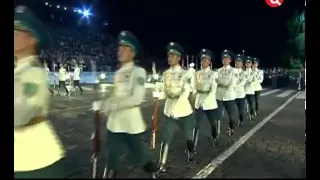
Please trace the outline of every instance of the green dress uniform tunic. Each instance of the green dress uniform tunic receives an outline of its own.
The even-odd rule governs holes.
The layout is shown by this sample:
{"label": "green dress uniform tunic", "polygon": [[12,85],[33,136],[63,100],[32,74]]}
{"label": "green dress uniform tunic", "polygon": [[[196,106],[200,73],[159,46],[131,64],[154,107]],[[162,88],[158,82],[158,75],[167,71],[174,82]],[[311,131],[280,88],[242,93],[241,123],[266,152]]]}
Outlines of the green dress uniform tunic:
{"label": "green dress uniform tunic", "polygon": [[17,61],[17,66],[14,71],[14,178],[64,178],[64,167],[62,159],[64,156],[64,150],[58,137],[57,136],[50,123],[46,118],[46,114],[49,106],[49,98],[47,78],[45,71],[40,67],[34,67],[33,65],[37,60],[33,56]]}

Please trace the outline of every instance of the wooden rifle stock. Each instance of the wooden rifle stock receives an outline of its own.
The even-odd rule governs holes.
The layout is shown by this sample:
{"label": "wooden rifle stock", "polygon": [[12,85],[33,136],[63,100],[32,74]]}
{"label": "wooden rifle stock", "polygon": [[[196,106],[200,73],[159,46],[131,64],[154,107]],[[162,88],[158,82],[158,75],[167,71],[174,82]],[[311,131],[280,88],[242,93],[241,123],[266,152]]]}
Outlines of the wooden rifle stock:
{"label": "wooden rifle stock", "polygon": [[151,147],[149,148],[154,149],[155,149],[156,145],[156,135],[158,127],[158,98],[154,98],[153,101],[153,110],[152,121],[153,125],[152,134],[151,145],[150,143]]}
{"label": "wooden rifle stock", "polygon": [[92,158],[93,167],[92,168],[92,178],[95,179],[97,178],[98,170],[98,155],[100,151],[100,115],[99,117],[100,112],[98,111],[94,111],[94,132],[92,137],[93,145],[93,150],[94,152]]}

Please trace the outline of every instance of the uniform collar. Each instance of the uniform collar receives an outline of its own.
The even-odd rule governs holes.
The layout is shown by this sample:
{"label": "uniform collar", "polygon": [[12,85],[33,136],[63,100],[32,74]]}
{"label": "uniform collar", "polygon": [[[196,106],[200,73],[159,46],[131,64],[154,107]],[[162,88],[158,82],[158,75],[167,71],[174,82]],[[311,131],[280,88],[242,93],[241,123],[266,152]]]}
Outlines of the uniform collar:
{"label": "uniform collar", "polygon": [[227,66],[223,66],[223,68],[228,69],[232,68],[231,67],[230,65],[225,65]]}
{"label": "uniform collar", "polygon": [[120,69],[126,69],[130,68],[134,66],[134,62],[130,62],[128,63],[127,63],[123,65],[122,65]]}
{"label": "uniform collar", "polygon": [[252,71],[252,69],[250,68],[246,68],[246,71]]}
{"label": "uniform collar", "polygon": [[211,70],[210,66],[206,67],[205,69],[201,69],[205,72],[207,72]]}
{"label": "uniform collar", "polygon": [[179,65],[175,65],[177,66],[170,67],[171,72],[172,71],[176,71],[181,69],[181,66]]}

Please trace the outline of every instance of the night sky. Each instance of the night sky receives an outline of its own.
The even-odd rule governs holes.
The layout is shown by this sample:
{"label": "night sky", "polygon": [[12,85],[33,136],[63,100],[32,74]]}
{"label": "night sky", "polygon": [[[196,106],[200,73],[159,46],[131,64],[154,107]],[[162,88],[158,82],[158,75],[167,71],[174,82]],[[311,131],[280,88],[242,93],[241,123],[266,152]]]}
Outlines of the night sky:
{"label": "night sky", "polygon": [[[208,48],[212,50],[216,56],[220,56],[221,51],[225,49],[230,49],[236,53],[240,53],[242,49],[246,50],[247,55],[259,57],[265,67],[271,67],[280,61],[282,50],[288,38],[286,22],[293,12],[295,8],[304,7],[304,0],[293,1],[285,0],[283,5],[278,8],[271,8],[267,6],[264,0],[225,0],[221,1],[215,0],[180,1],[156,0],[138,0],[132,1],[128,0],[127,3],[111,3],[106,1],[105,5],[109,19],[109,31],[113,33],[122,29],[126,29],[132,31],[142,43],[146,56],[166,57],[165,48],[170,41],[174,41],[179,43],[185,48],[186,52],[196,54],[203,48]],[[220,60],[216,59],[219,65]]]}
{"label": "night sky", "polygon": [[[160,59],[166,65],[166,54],[165,49],[167,44],[173,40],[183,46],[187,54],[196,54],[203,48],[208,48],[213,51],[216,57],[220,56],[221,51],[225,49],[229,49],[239,54],[244,49],[247,55],[258,57],[261,59],[261,65],[265,67],[272,67],[279,64],[282,52],[288,38],[287,29],[287,21],[292,15],[295,9],[300,9],[304,8],[304,0],[284,0],[284,2],[279,8],[272,8],[266,5],[265,0],[189,0],[116,0],[94,0],[89,1],[69,0],[52,0],[55,2],[78,6],[81,4],[92,5],[93,11],[99,19],[107,20],[109,24],[106,31],[115,36],[122,30],[129,30],[135,34],[143,46],[145,57],[155,57]],[[221,64],[220,58],[216,58],[216,64]]]}

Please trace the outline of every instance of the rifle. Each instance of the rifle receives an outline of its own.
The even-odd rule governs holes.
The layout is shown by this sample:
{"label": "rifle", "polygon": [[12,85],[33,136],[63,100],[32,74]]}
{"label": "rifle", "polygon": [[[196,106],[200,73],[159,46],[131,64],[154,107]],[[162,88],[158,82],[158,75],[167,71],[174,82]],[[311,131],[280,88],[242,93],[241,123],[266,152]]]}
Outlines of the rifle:
{"label": "rifle", "polygon": [[91,159],[92,163],[92,178],[95,179],[97,178],[98,170],[97,171],[98,163],[98,155],[100,151],[100,118],[99,113],[101,113],[97,110],[95,111],[94,112],[94,133],[92,135],[91,139],[93,142],[93,151],[94,151],[93,155]]}
{"label": "rifle", "polygon": [[158,102],[159,98],[158,97],[154,97],[153,100],[153,111],[152,120],[153,124],[152,135],[150,146],[151,149],[154,150],[156,146],[156,135],[158,127]]}
{"label": "rifle", "polygon": [[[91,158],[92,166],[92,178],[95,179],[97,178],[98,174],[98,157],[100,150],[100,110],[94,109],[93,108],[94,112],[94,132],[92,135],[91,139],[93,143],[93,154]],[[96,96],[97,99],[99,95],[98,89],[100,88],[97,86],[95,86]]]}

